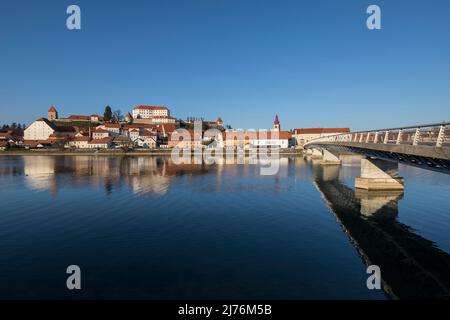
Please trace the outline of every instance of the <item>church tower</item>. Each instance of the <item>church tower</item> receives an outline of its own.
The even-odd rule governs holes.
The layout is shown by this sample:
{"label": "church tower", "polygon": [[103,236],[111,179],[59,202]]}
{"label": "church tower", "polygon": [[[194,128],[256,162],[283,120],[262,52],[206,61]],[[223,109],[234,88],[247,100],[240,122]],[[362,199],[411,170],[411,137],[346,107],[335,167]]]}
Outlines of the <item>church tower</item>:
{"label": "church tower", "polygon": [[280,124],[279,119],[277,114],[274,121],[274,123],[273,130],[279,132],[280,130]]}
{"label": "church tower", "polygon": [[50,106],[52,107],[48,110],[48,120],[53,121],[58,119],[58,113],[55,107],[54,106]]}

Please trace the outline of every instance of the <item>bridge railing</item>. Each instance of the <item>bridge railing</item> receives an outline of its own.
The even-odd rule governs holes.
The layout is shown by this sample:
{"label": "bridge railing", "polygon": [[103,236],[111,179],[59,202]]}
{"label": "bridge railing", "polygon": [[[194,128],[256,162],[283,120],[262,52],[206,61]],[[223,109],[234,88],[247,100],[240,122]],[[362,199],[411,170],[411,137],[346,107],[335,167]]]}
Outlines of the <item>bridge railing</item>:
{"label": "bridge railing", "polygon": [[384,129],[354,132],[334,135],[325,136],[308,141],[305,145],[324,142],[350,142],[361,143],[384,144],[395,144],[399,145],[403,144],[410,145],[422,145],[438,147],[450,146],[450,122],[419,125],[404,127]]}

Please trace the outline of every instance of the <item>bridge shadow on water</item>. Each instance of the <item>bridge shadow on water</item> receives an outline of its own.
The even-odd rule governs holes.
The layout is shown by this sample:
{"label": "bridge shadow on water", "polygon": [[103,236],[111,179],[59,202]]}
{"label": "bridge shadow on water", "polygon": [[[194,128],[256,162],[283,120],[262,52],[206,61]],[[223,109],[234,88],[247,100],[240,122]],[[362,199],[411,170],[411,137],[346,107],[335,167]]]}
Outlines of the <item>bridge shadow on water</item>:
{"label": "bridge shadow on water", "polygon": [[354,190],[343,184],[339,179],[340,166],[327,166],[313,165],[313,181],[323,198],[356,249],[366,265],[376,265],[380,267],[384,293],[392,298],[407,299],[450,299],[450,255],[438,248],[433,242],[418,235],[409,227],[397,221],[398,211],[398,203],[403,197],[403,191],[370,191]]}

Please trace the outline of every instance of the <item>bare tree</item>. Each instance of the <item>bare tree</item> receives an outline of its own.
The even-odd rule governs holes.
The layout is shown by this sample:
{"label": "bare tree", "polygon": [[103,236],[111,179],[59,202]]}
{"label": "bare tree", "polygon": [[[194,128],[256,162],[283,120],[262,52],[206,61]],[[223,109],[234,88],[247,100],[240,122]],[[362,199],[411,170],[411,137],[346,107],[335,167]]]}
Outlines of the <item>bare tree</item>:
{"label": "bare tree", "polygon": [[115,110],[114,112],[114,116],[117,120],[118,121],[122,121],[124,117],[123,116],[121,110]]}

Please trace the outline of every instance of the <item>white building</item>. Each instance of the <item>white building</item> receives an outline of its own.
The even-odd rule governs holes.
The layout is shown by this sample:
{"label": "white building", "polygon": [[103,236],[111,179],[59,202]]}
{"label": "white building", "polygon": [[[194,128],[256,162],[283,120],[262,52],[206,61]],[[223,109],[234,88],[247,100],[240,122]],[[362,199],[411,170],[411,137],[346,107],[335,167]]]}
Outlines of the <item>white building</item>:
{"label": "white building", "polygon": [[141,134],[139,136],[137,140],[135,140],[135,142],[139,147],[148,148],[156,148],[157,146],[157,134],[148,130],[143,130],[145,131]]}
{"label": "white building", "polygon": [[106,138],[98,139],[94,139],[89,142],[88,143],[88,148],[95,149],[106,149],[111,147],[112,145],[112,139],[108,137]]}
{"label": "white building", "polygon": [[288,148],[291,146],[292,134],[287,131],[281,131],[281,128],[279,120],[278,115],[276,115],[274,122],[272,131],[264,132],[260,131],[256,133],[256,138],[250,140],[250,145],[254,147],[269,147]]}
{"label": "white building", "polygon": [[66,147],[70,148],[81,149],[86,149],[89,147],[89,143],[90,139],[89,136],[77,135],[75,137],[71,137],[66,143]]}
{"label": "white building", "polygon": [[99,126],[98,125],[97,130],[98,128],[109,131],[110,132],[112,136],[116,136],[120,135],[121,131],[121,125],[119,124],[109,123],[105,123],[105,124]]}
{"label": "white building", "polygon": [[292,138],[291,132],[282,131],[278,132],[274,131],[269,132],[257,132],[257,138],[250,140],[250,145],[256,147],[272,147],[285,148],[289,148],[291,144],[290,142]]}
{"label": "white building", "polygon": [[41,141],[48,140],[51,136],[68,137],[73,136],[77,133],[73,127],[59,127],[47,119],[45,118],[40,118],[34,122],[24,130],[24,141]]}
{"label": "white building", "polygon": [[44,118],[40,118],[32,123],[32,124],[25,129],[24,134],[24,140],[47,140],[50,136],[52,134],[56,131],[56,128],[54,124],[48,120]]}
{"label": "white building", "polygon": [[138,106],[133,109],[132,113],[134,113],[132,115],[134,119],[148,119],[157,116],[168,117],[170,116],[170,112],[168,108],[164,106]]}
{"label": "white building", "polygon": [[152,119],[152,124],[165,124],[169,123],[174,124],[176,123],[176,118],[168,116],[153,116]]}
{"label": "white building", "polygon": [[130,129],[129,131],[129,135],[130,139],[134,142],[135,141],[139,138],[140,132],[140,130],[138,129]]}
{"label": "white building", "polygon": [[106,138],[110,136],[110,132],[107,130],[101,128],[97,128],[92,134],[93,139],[99,139]]}

